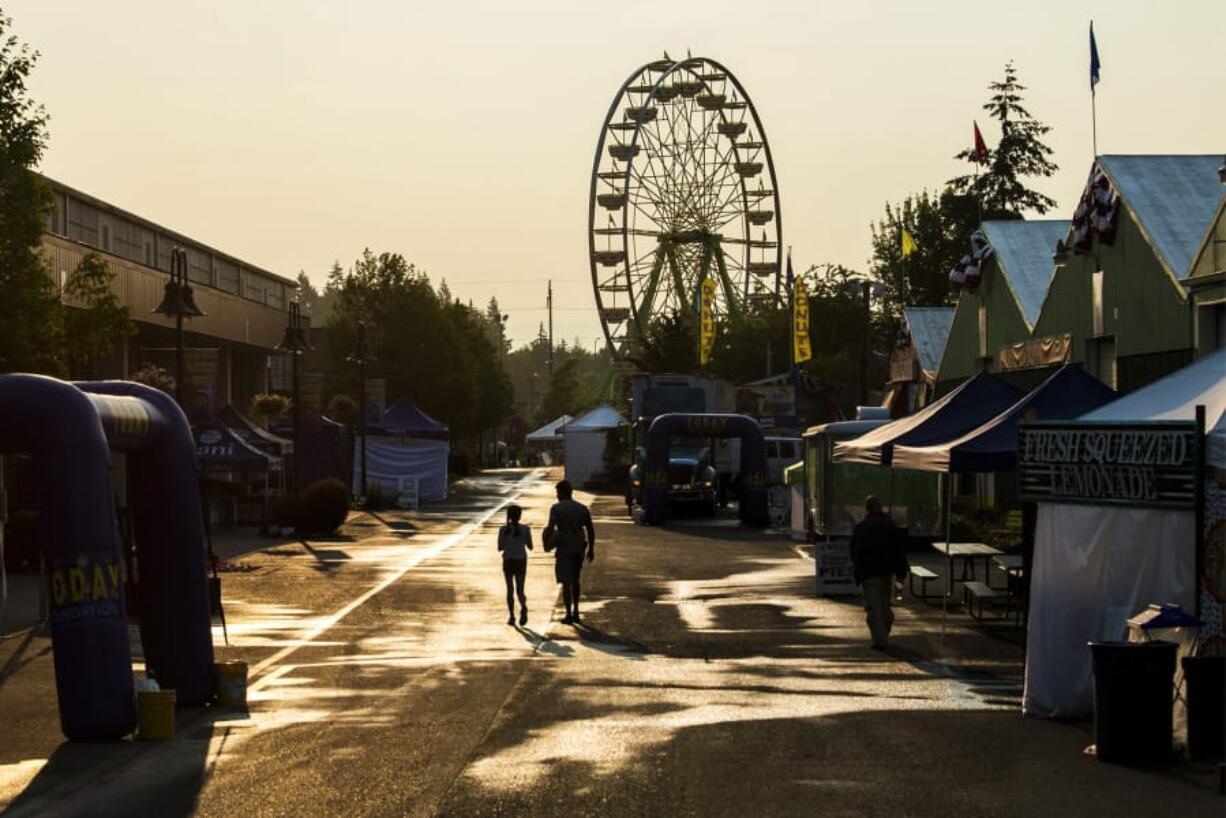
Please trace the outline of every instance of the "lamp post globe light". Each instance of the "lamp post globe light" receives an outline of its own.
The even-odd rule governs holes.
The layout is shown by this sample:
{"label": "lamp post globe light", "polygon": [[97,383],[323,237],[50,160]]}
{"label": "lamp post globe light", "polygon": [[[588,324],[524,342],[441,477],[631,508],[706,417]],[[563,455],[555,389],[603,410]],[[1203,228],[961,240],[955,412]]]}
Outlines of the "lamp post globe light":
{"label": "lamp post globe light", "polygon": [[370,352],[366,322],[359,322],[357,326],[357,335],[354,348],[347,360],[358,365],[360,378],[359,423],[359,434],[361,442],[361,464],[360,479],[361,503],[365,504],[367,496],[367,440],[366,417],[367,413],[366,392],[367,365],[375,361]]}
{"label": "lamp post globe light", "polygon": [[195,302],[193,292],[187,279],[188,261],[186,251],[176,246],[171,253],[171,267],[163,298],[160,304],[151,311],[174,319],[176,332],[176,355],[175,394],[176,402],[182,407],[184,403],[184,361],[183,322],[185,318],[201,317],[205,315]]}
{"label": "lamp post globe light", "polygon": [[291,408],[294,445],[293,494],[296,499],[300,496],[301,486],[301,461],[302,453],[301,442],[299,358],[302,353],[312,348],[303,325],[299,301],[292,301],[289,305],[288,320],[282,341],[276,348],[292,356],[291,387]]}

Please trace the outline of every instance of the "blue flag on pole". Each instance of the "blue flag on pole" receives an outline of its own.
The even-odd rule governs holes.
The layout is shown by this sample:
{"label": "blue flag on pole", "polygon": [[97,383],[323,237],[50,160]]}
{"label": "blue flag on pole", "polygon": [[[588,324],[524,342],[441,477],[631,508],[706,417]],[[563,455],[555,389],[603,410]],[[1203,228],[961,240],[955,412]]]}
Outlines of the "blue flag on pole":
{"label": "blue flag on pole", "polygon": [[1090,83],[1092,94],[1100,79],[1100,70],[1101,64],[1097,48],[1093,27],[1093,23],[1091,20],[1090,27]]}

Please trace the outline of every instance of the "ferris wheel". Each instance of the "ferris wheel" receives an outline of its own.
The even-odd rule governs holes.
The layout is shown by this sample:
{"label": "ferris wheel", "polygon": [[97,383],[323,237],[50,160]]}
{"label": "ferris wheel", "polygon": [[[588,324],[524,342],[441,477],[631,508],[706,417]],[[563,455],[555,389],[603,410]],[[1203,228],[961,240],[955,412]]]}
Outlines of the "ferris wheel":
{"label": "ferris wheel", "polygon": [[760,118],[741,83],[720,63],[703,57],[671,60],[666,56],[638,68],[617,91],[601,130],[594,161],[589,200],[589,247],[592,280],[604,335],[614,353],[625,351],[627,341],[641,334],[656,315],[695,310],[701,282],[710,278],[716,282],[715,317],[735,317],[756,301],[778,302],[780,295],[782,224],[773,161]]}

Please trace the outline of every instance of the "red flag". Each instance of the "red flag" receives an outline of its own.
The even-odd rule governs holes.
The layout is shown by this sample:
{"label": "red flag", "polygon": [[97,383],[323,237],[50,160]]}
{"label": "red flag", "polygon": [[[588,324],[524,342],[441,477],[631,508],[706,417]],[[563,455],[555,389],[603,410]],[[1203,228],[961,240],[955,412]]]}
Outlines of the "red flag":
{"label": "red flag", "polygon": [[977,126],[977,122],[973,122],[974,128],[974,145],[975,161],[979,164],[986,164],[988,157],[988,149],[984,140]]}

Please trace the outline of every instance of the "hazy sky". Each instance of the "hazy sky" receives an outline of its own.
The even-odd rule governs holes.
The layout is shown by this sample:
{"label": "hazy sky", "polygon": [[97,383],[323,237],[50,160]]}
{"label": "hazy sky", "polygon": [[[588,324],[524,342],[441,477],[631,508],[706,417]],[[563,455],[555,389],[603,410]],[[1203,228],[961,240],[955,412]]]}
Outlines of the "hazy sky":
{"label": "hazy sky", "polygon": [[939,184],[960,170],[950,157],[968,142],[975,117],[991,146],[998,134],[979,108],[1007,59],[1016,61],[1032,114],[1055,127],[1049,139],[1062,172],[1040,188],[1060,201],[1059,218],[1069,217],[1091,161],[1087,26],[1093,17],[1103,66],[1098,98],[1099,146],[1102,153],[1226,152],[1226,21],[1221,0],[1155,2],[722,2],[406,2],[402,0],[209,0],[0,0],[18,35],[43,52],[31,88],[53,118],[44,171],[62,181],[286,276],[303,269],[319,283],[334,260],[347,264],[364,248],[401,252],[458,295],[483,304],[495,294],[509,315],[514,342],[528,341],[544,314],[546,278],[555,280],[555,333],[590,347],[599,333],[587,263],[586,208],[594,147],[610,99],[628,73],[665,50],[717,58],[739,77],[759,110],[776,162],[786,235],[798,267],[826,261],[862,268],[869,254],[869,226],[888,201]]}

